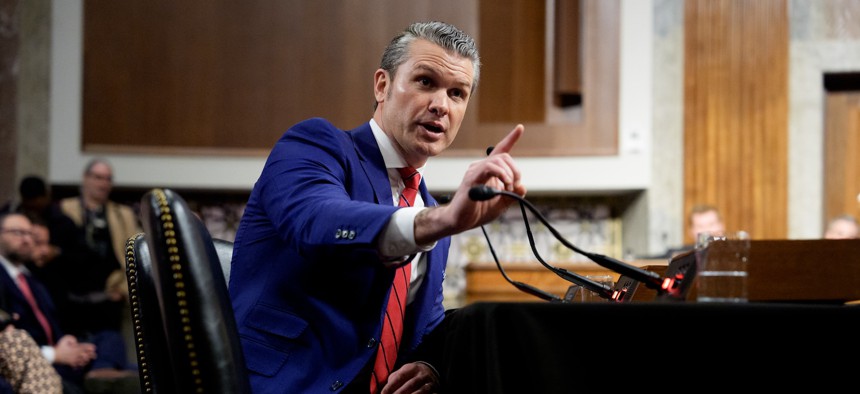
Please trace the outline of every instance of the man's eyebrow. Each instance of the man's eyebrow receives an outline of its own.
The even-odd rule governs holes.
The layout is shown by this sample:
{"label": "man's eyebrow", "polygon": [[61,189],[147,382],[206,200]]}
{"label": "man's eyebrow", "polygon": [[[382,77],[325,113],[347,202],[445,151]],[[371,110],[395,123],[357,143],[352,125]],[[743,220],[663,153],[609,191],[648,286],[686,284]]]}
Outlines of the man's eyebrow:
{"label": "man's eyebrow", "polygon": [[[417,64],[414,70],[426,72],[427,74],[431,74],[435,77],[441,77],[441,73],[436,70],[438,69],[421,64]],[[471,89],[472,82],[466,79],[455,77],[456,84],[467,91]]]}

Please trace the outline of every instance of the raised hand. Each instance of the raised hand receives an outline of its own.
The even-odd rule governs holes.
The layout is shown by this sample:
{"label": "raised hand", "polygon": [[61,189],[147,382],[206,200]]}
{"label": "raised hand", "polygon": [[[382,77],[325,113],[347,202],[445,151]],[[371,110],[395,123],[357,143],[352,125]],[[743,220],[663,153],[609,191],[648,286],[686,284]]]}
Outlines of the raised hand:
{"label": "raised hand", "polygon": [[515,193],[522,196],[526,195],[526,188],[521,182],[521,174],[510,152],[524,132],[524,126],[519,124],[497,144],[487,157],[470,164],[454,196],[449,204],[436,208],[422,211],[416,218],[415,227],[416,242],[420,244],[430,243],[442,237],[459,233],[494,220],[516,201],[498,196],[485,201],[472,201],[467,194],[472,187],[483,185]]}

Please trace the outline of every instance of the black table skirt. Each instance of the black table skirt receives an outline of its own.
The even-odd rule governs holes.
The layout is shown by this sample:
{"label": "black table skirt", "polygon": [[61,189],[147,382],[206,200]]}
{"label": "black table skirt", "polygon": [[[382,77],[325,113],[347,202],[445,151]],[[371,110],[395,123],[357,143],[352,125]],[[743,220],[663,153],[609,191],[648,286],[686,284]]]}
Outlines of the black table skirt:
{"label": "black table skirt", "polygon": [[445,393],[555,393],[644,391],[692,393],[705,392],[790,391],[829,392],[828,388],[856,388],[860,382],[860,307],[832,305],[782,304],[611,303],[573,304],[527,302],[523,303],[476,303],[450,312],[443,324],[427,345],[434,352],[430,357],[442,374]]}

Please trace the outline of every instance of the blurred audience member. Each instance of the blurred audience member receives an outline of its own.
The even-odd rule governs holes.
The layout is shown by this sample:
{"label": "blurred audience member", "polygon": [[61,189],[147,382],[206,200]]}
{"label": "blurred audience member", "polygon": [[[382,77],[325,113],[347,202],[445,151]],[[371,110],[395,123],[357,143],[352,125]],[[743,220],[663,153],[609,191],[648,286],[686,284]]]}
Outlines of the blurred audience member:
{"label": "blurred audience member", "polygon": [[24,214],[12,213],[0,217],[0,289],[2,289],[8,312],[17,317],[14,322],[16,326],[28,332],[40,347],[45,358],[54,365],[57,371],[63,378],[64,384],[82,391],[85,368],[96,357],[96,349],[94,344],[79,342],[73,335],[64,335],[57,319],[56,310],[47,290],[37,279],[31,277],[24,263],[29,260],[32,252],[32,225]]}
{"label": "blurred audience member", "polygon": [[44,180],[37,176],[27,176],[20,181],[19,189],[20,199],[18,204],[10,204],[5,211],[24,214],[30,219],[34,227],[32,236],[33,246],[33,256],[26,264],[32,275],[40,280],[47,288],[60,315],[59,320],[65,332],[74,332],[67,322],[75,317],[63,315],[70,309],[66,307],[69,297],[69,286],[73,283],[67,273],[71,262],[84,258],[81,254],[83,250],[77,236],[77,227],[71,219],[63,213],[58,204],[52,201],[50,190]]}
{"label": "blurred audience member", "polygon": [[691,250],[695,245],[698,234],[706,232],[715,235],[723,235],[725,232],[725,226],[720,212],[715,206],[703,204],[693,206],[688,216],[688,233],[693,243],[686,246]]}
{"label": "blurred audience member", "polygon": [[72,283],[69,313],[75,314],[79,323],[73,330],[83,336],[105,330],[118,330],[123,333],[128,354],[133,354],[133,335],[130,325],[130,316],[127,293],[118,293],[115,286],[110,290],[106,288],[108,284],[114,285],[125,278],[125,243],[128,238],[141,231],[136,215],[130,207],[110,200],[113,184],[113,169],[105,159],[92,159],[85,167],[79,195],[61,200],[60,206],[64,214],[70,217],[77,226],[78,238],[84,252],[73,264],[67,280]]}
{"label": "blurred audience member", "polygon": [[52,235],[49,241],[51,250],[44,251],[49,253],[46,257],[48,262],[66,252],[71,253],[76,244],[76,225],[70,218],[63,213],[58,204],[53,203],[50,190],[43,178],[31,175],[22,179],[19,185],[19,196],[20,202],[16,205],[9,203],[0,213],[13,212],[25,214],[32,220],[36,220],[44,224]]}
{"label": "blurred audience member", "polygon": [[230,222],[227,211],[224,206],[205,206],[201,208],[200,217],[210,234],[214,238],[230,241],[234,241],[235,237],[235,230],[230,226]]}
{"label": "blurred audience member", "polygon": [[110,194],[113,188],[113,171],[111,165],[103,159],[92,159],[85,168],[79,196],[66,198],[60,201],[60,206],[63,212],[72,219],[79,228],[83,230],[83,234],[86,245],[101,258],[112,261],[118,269],[124,266],[125,243],[129,237],[141,231],[136,215],[130,207],[110,200]]}
{"label": "blurred audience member", "polygon": [[715,206],[707,204],[699,204],[692,207],[687,216],[687,233],[692,242],[676,248],[670,248],[662,255],[647,257],[648,258],[671,258],[677,255],[694,249],[696,240],[699,233],[707,232],[716,235],[721,235],[725,233],[725,226],[720,211]]}
{"label": "blurred audience member", "polygon": [[[32,275],[44,284],[49,292],[58,311],[64,311],[68,298],[68,280],[64,270],[69,264],[63,261],[71,249],[66,247],[66,254],[61,255],[57,246],[50,244],[51,232],[46,223],[37,217],[30,217],[32,224],[32,249],[31,258],[24,263]],[[67,330],[64,320],[74,318],[74,316],[65,317],[61,312],[58,316],[62,327]]]}
{"label": "blurred audience member", "polygon": [[[10,325],[0,331],[0,376],[8,386],[9,393],[24,394],[61,394],[63,390],[61,377],[42,354],[38,345],[26,331]],[[1,388],[0,393],[4,392]]]}
{"label": "blurred audience member", "polygon": [[825,231],[824,236],[825,239],[853,239],[860,238],[860,226],[857,220],[854,216],[847,214],[842,214],[830,220]]}
{"label": "blurred audience member", "polygon": [[14,213],[0,217],[0,262],[0,291],[8,312],[17,317],[14,321],[15,326],[25,330],[41,348],[44,356],[63,378],[64,391],[93,393],[88,387],[100,387],[99,393],[134,393],[140,389],[136,366],[128,364],[122,337],[118,330],[107,330],[91,333],[82,339],[65,333],[59,322],[58,313],[44,284],[31,275],[27,267],[33,255],[33,226],[25,215]]}
{"label": "blurred audience member", "polygon": [[32,225],[32,237],[33,245],[31,262],[33,263],[33,267],[39,269],[43,269],[57,256],[58,252],[50,243],[50,231],[46,224],[37,220],[32,220],[31,217]]}

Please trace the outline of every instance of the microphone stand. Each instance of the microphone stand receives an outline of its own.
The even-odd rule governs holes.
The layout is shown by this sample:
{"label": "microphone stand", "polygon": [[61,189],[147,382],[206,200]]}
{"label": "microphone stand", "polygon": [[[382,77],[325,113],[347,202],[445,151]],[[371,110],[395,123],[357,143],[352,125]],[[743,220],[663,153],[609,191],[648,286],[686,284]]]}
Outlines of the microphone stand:
{"label": "microphone stand", "polygon": [[506,273],[501,264],[492,245],[488,234],[483,225],[482,224],[481,229],[487,241],[488,246],[492,256],[498,268],[504,279],[520,290],[524,292],[545,300],[552,302],[566,302],[565,300],[553,294],[546,292],[535,287],[522,282],[512,280]]}
{"label": "microphone stand", "polygon": [[657,273],[639,268],[601,254],[587,252],[567,241],[529,201],[514,193],[503,190],[497,190],[484,185],[472,187],[469,192],[469,196],[472,200],[481,201],[487,200],[495,196],[500,195],[513,198],[529,209],[549,230],[557,240],[570,249],[588,258],[599,265],[623,275],[634,279],[657,291],[659,295],[665,293],[663,278]]}
{"label": "microphone stand", "polygon": [[519,202],[529,242],[534,255],[541,264],[548,269],[564,279],[581,286],[595,293],[602,298],[612,300],[613,291],[612,288],[602,283],[597,282],[585,277],[561,268],[553,266],[544,261],[538,252],[534,238],[527,216],[525,205],[522,200]]}

